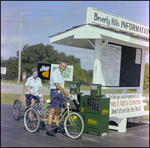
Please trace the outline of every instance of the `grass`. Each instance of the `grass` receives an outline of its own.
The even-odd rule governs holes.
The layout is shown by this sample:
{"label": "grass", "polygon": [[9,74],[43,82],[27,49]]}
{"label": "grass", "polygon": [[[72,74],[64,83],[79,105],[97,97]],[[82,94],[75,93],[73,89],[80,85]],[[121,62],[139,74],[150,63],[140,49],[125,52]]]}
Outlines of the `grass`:
{"label": "grass", "polygon": [[1,79],[1,83],[6,83],[13,84],[24,85],[26,83],[22,81],[19,82],[21,83],[17,83],[17,80],[5,80]]}
{"label": "grass", "polygon": [[[1,94],[1,103],[4,104],[13,104],[16,99],[20,99],[20,96],[22,95],[14,94]],[[144,110],[146,111],[149,110],[149,101],[147,100],[142,101],[148,105],[146,106],[144,106]],[[149,120],[149,116],[145,116],[141,118],[144,120]],[[50,96],[49,95],[45,95],[45,100],[50,99]],[[46,101],[43,106],[45,107],[49,105],[48,103],[47,105]]]}
{"label": "grass", "polygon": [[[149,110],[149,101],[147,100],[142,100],[144,101],[142,102],[147,104],[147,106],[144,106],[144,110],[147,111]],[[149,120],[149,116],[143,116],[142,119],[145,120]]]}
{"label": "grass", "polygon": [[[8,104],[13,104],[14,100],[16,99],[20,99],[20,96],[22,95],[14,94],[1,94],[1,103]],[[26,83],[21,80],[20,83],[17,83],[17,80],[2,80],[1,78],[1,83],[5,83],[14,84],[23,85]],[[102,89],[102,93],[122,93],[122,90],[116,89],[112,90],[114,89],[110,90]],[[90,86],[81,85],[80,88],[81,93],[83,91],[90,91]],[[148,92],[145,90],[143,90],[143,96],[145,97],[149,97],[149,92]],[[147,104],[148,105],[144,107],[144,110],[149,110],[149,101],[144,100],[144,102],[146,102]],[[126,90],[126,92],[135,93],[137,92],[134,90]],[[147,120],[149,120],[149,116],[146,116],[142,117],[142,119]],[[51,98],[50,97],[49,95],[45,95],[45,98],[46,100]],[[43,83],[43,86],[47,86],[47,83]],[[44,107],[48,106],[47,102],[46,104],[45,102]],[[65,89],[69,89],[69,86],[66,86]]]}
{"label": "grass", "polygon": [[[5,83],[14,84],[23,85],[26,83],[21,80],[20,83],[17,83],[17,80],[5,80],[1,79],[1,83]],[[102,93],[122,93],[122,90],[120,89],[113,89],[115,90],[111,89],[111,90],[102,89]],[[90,91],[90,86],[82,85],[81,84],[80,89],[81,93],[83,91]],[[148,92],[145,90],[143,90],[143,96],[145,97],[149,97],[149,92]],[[136,91],[134,90],[126,90],[126,92],[132,93],[136,93]],[[48,85],[47,81],[46,83],[43,83],[43,86],[47,86]],[[65,89],[69,89],[69,86],[65,86]]]}
{"label": "grass", "polygon": [[[20,96],[22,95],[18,94],[1,94],[1,103],[4,104],[13,104],[16,99],[20,99]],[[50,99],[50,96],[49,95],[45,95],[45,100]],[[47,105],[46,101],[43,106],[45,107],[49,105],[48,103]]]}

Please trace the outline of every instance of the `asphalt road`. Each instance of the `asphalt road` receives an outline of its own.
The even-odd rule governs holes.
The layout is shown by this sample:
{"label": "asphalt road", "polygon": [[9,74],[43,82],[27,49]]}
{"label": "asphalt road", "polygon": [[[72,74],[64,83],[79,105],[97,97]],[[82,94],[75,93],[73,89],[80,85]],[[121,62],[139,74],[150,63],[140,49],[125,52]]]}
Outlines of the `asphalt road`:
{"label": "asphalt road", "polygon": [[129,123],[127,125],[127,132],[125,133],[120,133],[114,130],[109,130],[109,131],[108,135],[107,135],[100,137],[95,134],[89,133],[91,134],[83,134],[81,139],[72,139],[60,133],[57,133],[56,137],[50,137],[46,135],[46,131],[44,129],[40,128],[39,127],[39,132],[35,133],[29,133],[29,132],[25,130],[23,120],[23,113],[22,113],[19,121],[17,121],[13,119],[12,110],[12,105],[5,104],[1,104],[1,147],[149,147],[149,125],[145,123],[141,123],[137,124]]}

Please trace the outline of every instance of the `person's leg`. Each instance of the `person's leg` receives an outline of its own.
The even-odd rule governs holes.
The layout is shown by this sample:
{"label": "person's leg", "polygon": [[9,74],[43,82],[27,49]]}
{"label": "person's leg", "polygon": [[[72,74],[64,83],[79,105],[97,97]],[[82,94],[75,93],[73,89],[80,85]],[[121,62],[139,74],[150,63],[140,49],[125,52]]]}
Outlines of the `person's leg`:
{"label": "person's leg", "polygon": [[[55,117],[55,118],[59,123],[59,118],[60,108],[56,108]],[[58,124],[58,126],[59,126],[59,125]]]}
{"label": "person's leg", "polygon": [[31,100],[31,105],[35,105],[35,99],[33,97]]}
{"label": "person's leg", "polygon": [[[33,97],[31,100],[31,105],[35,105],[35,101]],[[31,109],[29,112],[29,116],[33,115],[32,114]]]}
{"label": "person's leg", "polygon": [[[59,118],[60,108],[56,108],[55,117],[55,118],[58,122],[59,123]],[[54,132],[57,133],[57,131],[61,131],[60,124],[59,124],[58,124],[55,129]]]}
{"label": "person's leg", "polygon": [[55,92],[56,91],[52,91],[50,92],[51,102],[51,108],[50,112],[48,116],[48,129],[46,133],[47,135],[52,136],[56,136],[55,133],[51,132],[51,126],[53,119],[53,117],[55,113],[55,108],[57,108],[57,94],[56,96],[57,91]]}
{"label": "person's leg", "polygon": [[[58,105],[56,109],[55,116],[56,119],[59,123],[59,117],[60,109],[63,108],[63,100],[64,100],[62,95],[61,92],[58,96],[59,98]],[[60,131],[61,131],[60,125],[58,124],[57,128],[56,126],[55,132]]]}
{"label": "person's leg", "polygon": [[51,126],[53,119],[54,114],[55,112],[55,108],[51,108],[48,118],[48,131],[51,131]]}
{"label": "person's leg", "polygon": [[47,135],[52,136],[56,136],[56,134],[55,133],[51,131],[51,126],[53,118],[55,112],[55,108],[51,108],[48,118],[48,129],[46,133]]}

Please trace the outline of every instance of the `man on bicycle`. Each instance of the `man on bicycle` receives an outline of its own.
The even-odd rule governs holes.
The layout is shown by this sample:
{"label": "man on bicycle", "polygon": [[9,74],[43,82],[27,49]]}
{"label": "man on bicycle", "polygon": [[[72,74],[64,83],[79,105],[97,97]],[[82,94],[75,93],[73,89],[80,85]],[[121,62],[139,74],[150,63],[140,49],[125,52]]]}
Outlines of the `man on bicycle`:
{"label": "man on bicycle", "polygon": [[[41,100],[44,104],[45,100],[43,93],[43,89],[41,80],[38,76],[38,70],[35,68],[33,68],[31,72],[32,72],[32,76],[28,78],[25,84],[25,88],[26,90],[25,95],[26,93],[26,98],[31,101],[31,105],[35,105],[35,101],[36,99],[38,103],[39,101],[39,96],[35,96],[38,94],[39,94],[39,88],[42,95]],[[30,118],[32,116],[30,111],[29,114]]]}
{"label": "man on bicycle", "polygon": [[[52,74],[50,78],[50,86],[51,90],[50,94],[51,98],[51,108],[48,118],[48,129],[46,133],[47,135],[52,136],[56,136],[56,134],[55,133],[51,131],[51,126],[54,114],[55,114],[55,116],[57,120],[58,122],[59,120],[60,107],[61,109],[63,106],[63,97],[62,92],[65,96],[65,98],[68,98],[70,94],[70,93],[65,91],[64,88],[64,84],[65,84],[64,80],[62,76],[63,72],[66,68],[67,67],[67,63],[65,61],[61,61],[58,68],[52,72]],[[54,130],[60,129],[60,126],[59,126]]]}

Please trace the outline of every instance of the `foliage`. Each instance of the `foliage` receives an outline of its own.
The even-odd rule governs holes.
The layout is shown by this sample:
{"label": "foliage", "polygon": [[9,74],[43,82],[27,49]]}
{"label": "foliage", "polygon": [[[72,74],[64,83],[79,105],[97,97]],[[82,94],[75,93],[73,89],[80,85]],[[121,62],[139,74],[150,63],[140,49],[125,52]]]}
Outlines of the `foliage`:
{"label": "foliage", "polygon": [[[31,75],[31,69],[35,67],[36,69],[38,62],[40,62],[53,64],[57,64],[61,61],[66,61],[68,65],[75,65],[74,73],[76,73],[77,77],[75,77],[75,80],[78,81],[82,81],[84,76],[83,70],[81,68],[80,63],[80,59],[73,56],[74,55],[65,56],[67,55],[63,52],[60,52],[60,53],[56,50],[54,50],[53,46],[49,45],[46,45],[46,46],[41,43],[39,44],[38,44],[30,46],[28,44],[24,46],[21,52],[21,72],[20,81],[22,78],[22,74],[25,70],[27,77],[30,77]],[[19,51],[17,51],[17,56],[15,57],[11,57],[7,60],[4,60],[1,56],[1,67],[5,67],[7,68],[6,75],[1,75],[1,78],[5,80],[12,80],[17,79],[18,75],[18,65],[19,55]]]}
{"label": "foliage", "polygon": [[1,75],[2,78],[6,80],[9,79],[17,79],[18,71],[18,59],[15,57],[9,57],[8,61],[7,59],[6,61],[1,58],[1,67],[6,67],[7,68],[6,71],[6,75]]}
{"label": "foliage", "polygon": [[[33,46],[28,45],[28,44],[23,47],[21,54],[21,73],[20,80],[22,80],[21,76],[24,71],[26,72],[27,77],[31,76],[31,69],[35,67],[37,67],[38,62],[49,63],[53,64],[57,64],[62,60],[67,62],[69,66],[70,65],[74,65],[73,81],[79,81],[81,85],[87,85],[89,86],[92,82],[93,74],[93,70],[88,70],[90,71],[84,70],[82,69],[80,65],[80,59],[75,57],[72,55],[67,56],[64,52],[60,52],[60,53],[56,50],[54,50],[54,47],[50,45],[43,45],[41,42],[40,44],[32,45]],[[1,79],[6,80],[14,80],[18,78],[18,67],[19,51],[17,51],[17,56],[15,57],[10,57],[9,59],[5,60],[1,57],[1,67],[5,67],[7,68],[6,73],[6,75],[1,75]],[[149,91],[149,64],[147,63],[145,64],[144,81],[144,90]],[[42,82],[46,82],[46,85],[48,80],[42,80]],[[68,83],[67,81],[65,86],[68,86],[69,82]]]}
{"label": "foliage", "polygon": [[93,70],[88,70],[90,71],[84,70],[83,69],[84,73],[84,80],[82,82],[83,85],[90,85],[92,82],[93,74]]}
{"label": "foliage", "polygon": [[81,70],[81,66],[75,63],[74,65],[73,63],[74,68],[73,73],[73,81],[80,81],[80,82],[84,80],[84,73],[82,69]]}
{"label": "foliage", "polygon": [[[16,99],[20,99],[21,94],[14,94],[8,93],[10,94],[1,94],[1,104],[13,104]],[[50,99],[50,95],[44,95],[45,99],[45,101]],[[46,101],[43,105],[45,107],[49,105],[48,103],[47,105]]]}
{"label": "foliage", "polygon": [[144,78],[144,86],[143,86],[146,91],[148,92],[149,90],[149,64],[147,62],[145,65]]}

